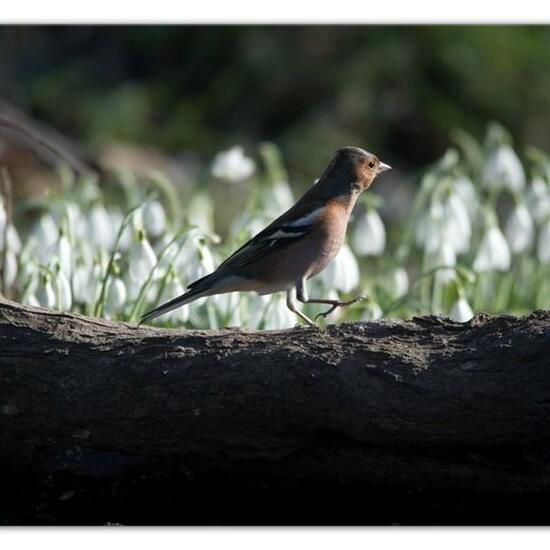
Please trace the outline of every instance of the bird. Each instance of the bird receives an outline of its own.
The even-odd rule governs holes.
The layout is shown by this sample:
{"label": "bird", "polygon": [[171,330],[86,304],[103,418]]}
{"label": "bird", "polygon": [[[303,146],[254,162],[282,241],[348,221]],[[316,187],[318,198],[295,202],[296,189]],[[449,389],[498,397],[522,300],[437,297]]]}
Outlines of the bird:
{"label": "bird", "polygon": [[391,168],[375,155],[358,146],[347,146],[337,150],[328,166],[322,175],[293,206],[244,244],[220,264],[215,271],[189,284],[185,293],[144,314],[138,324],[144,323],[200,298],[231,292],[252,291],[262,295],[285,291],[287,307],[308,325],[316,326],[315,322],[299,309],[297,302],[323,304],[331,307],[319,315],[325,317],[337,308],[351,305],[363,297],[358,297],[348,301],[308,298],[307,280],[321,272],[337,254],[343,244],[351,213],[361,193],[368,189],[378,175]]}

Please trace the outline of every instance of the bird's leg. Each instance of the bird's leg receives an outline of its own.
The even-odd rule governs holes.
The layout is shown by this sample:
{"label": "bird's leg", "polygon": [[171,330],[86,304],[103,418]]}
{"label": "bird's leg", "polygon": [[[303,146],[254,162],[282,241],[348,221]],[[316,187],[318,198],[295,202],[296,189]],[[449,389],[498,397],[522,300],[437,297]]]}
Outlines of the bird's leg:
{"label": "bird's leg", "polygon": [[313,321],[297,308],[296,299],[296,288],[292,288],[287,290],[287,305],[288,309],[297,315],[306,322],[309,326],[317,326],[315,322]]}
{"label": "bird's leg", "polygon": [[364,296],[358,296],[353,299],[348,301],[344,301],[325,299],[310,299],[308,296],[306,283],[303,278],[296,283],[297,299],[303,303],[311,303],[326,304],[332,306],[327,311],[319,313],[315,318],[315,320],[319,317],[326,317],[338,307],[344,307],[365,299]]}

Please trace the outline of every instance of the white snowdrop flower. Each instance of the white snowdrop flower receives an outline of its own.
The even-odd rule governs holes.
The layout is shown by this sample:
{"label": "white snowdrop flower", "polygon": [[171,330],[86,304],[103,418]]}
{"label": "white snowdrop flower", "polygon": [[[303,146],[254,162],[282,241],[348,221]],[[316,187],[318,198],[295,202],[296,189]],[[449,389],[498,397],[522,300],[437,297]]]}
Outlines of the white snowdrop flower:
{"label": "white snowdrop flower", "polygon": [[[5,227],[0,233],[0,251],[3,250],[5,245],[6,245],[7,250],[11,251],[16,254],[18,254],[21,252],[22,244],[17,230],[13,224],[8,224],[7,231]],[[4,243],[4,235],[6,239],[6,243]]]}
{"label": "white snowdrop flower", "polygon": [[365,305],[361,317],[361,321],[375,321],[381,319],[383,316],[383,312],[379,304],[375,301],[369,300]]}
{"label": "white snowdrop flower", "polygon": [[442,201],[438,199],[433,199],[427,214],[418,221],[416,229],[416,242],[419,247],[423,245],[426,253],[433,256],[439,254],[444,244],[451,244],[456,254],[466,253],[469,249],[471,237],[471,223],[466,207],[458,194],[453,192]]}
{"label": "white snowdrop flower", "polygon": [[111,279],[107,296],[107,302],[110,308],[118,311],[123,308],[125,304],[127,295],[126,288],[121,278],[116,276]]}
{"label": "white snowdrop flower", "polygon": [[17,254],[21,253],[22,245],[21,240],[18,232],[14,225],[10,224],[8,227],[7,236],[7,248]]}
{"label": "white snowdrop flower", "polygon": [[391,271],[388,277],[384,278],[383,283],[384,287],[390,294],[393,298],[398,299],[405,295],[409,289],[409,278],[406,269],[402,267],[397,267]]}
{"label": "white snowdrop flower", "polygon": [[443,238],[451,242],[457,255],[467,252],[470,246],[471,232],[471,223],[468,211],[461,197],[456,193],[452,193],[443,203],[443,221],[442,219]]}
{"label": "white snowdrop flower", "polygon": [[56,275],[55,285],[56,295],[56,308],[65,311],[69,311],[72,306],[72,296],[70,284],[68,279],[64,272],[60,269]]}
{"label": "white snowdrop flower", "polygon": [[35,223],[31,231],[29,238],[29,243],[30,247],[34,252],[41,263],[46,263],[49,257],[49,253],[59,237],[59,230],[53,218],[50,214],[43,214]]}
{"label": "white snowdrop flower", "polygon": [[214,227],[214,213],[213,202],[208,196],[203,193],[195,193],[188,204],[185,212],[188,221],[190,225],[194,225],[204,232],[212,232]]}
{"label": "white snowdrop flower", "polygon": [[538,177],[533,179],[526,193],[526,205],[530,212],[532,217],[536,223],[542,223],[550,214],[550,190],[545,181],[541,178]]}
{"label": "white snowdrop flower", "polygon": [[4,203],[1,196],[0,197],[0,233],[4,234],[4,230],[7,222],[7,213],[4,206]]}
{"label": "white snowdrop flower", "polygon": [[503,144],[491,152],[488,157],[482,171],[481,178],[484,187],[488,189],[505,189],[517,193],[522,191],[525,186],[525,174],[523,168],[519,159],[510,145]]}
{"label": "white snowdrop flower", "polygon": [[82,264],[89,267],[91,269],[93,265],[95,251],[91,243],[87,240],[79,240],[76,241],[73,249],[74,261],[77,261]]}
{"label": "white snowdrop flower", "polygon": [[534,241],[534,224],[527,208],[523,203],[515,205],[508,219],[505,228],[505,234],[511,249],[512,253],[518,254],[531,249]]}
{"label": "white snowdrop flower", "polygon": [[88,234],[88,238],[93,242],[96,247],[102,247],[110,251],[116,239],[116,231],[119,229],[112,226],[111,218],[102,203],[98,203],[91,208],[87,216]]}
{"label": "white snowdrop flower", "polygon": [[68,239],[64,232],[61,230],[58,240],[51,247],[47,255],[47,259],[59,262],[60,269],[64,272],[67,277],[70,277],[72,269],[72,250]]}
{"label": "white snowdrop flower", "polygon": [[27,245],[23,250],[19,259],[19,264],[18,268],[19,272],[19,280],[24,284],[31,280],[36,282],[37,264],[33,256],[33,252],[28,249]]}
{"label": "white snowdrop flower", "polygon": [[424,214],[419,217],[416,221],[414,231],[414,236],[415,244],[419,247],[423,247],[428,233],[429,223],[429,214]]}
{"label": "white snowdrop flower", "polygon": [[143,222],[147,233],[151,238],[156,239],[162,235],[166,229],[166,215],[162,204],[157,200],[154,200],[147,202],[143,210]]}
{"label": "white snowdrop flower", "polygon": [[4,201],[2,200],[2,196],[0,196],[0,251],[3,247],[4,234],[6,227],[7,222],[8,224],[8,214],[4,206]]}
{"label": "white snowdrop flower", "polygon": [[537,247],[537,257],[541,263],[550,263],[550,217],[540,230]]}
{"label": "white snowdrop flower", "polygon": [[129,267],[129,276],[132,281],[142,284],[147,278],[157,262],[156,256],[151,246],[141,231],[138,236],[138,240],[131,248],[128,255]]}
{"label": "white snowdrop flower", "polygon": [[439,284],[447,284],[455,280],[456,276],[454,266],[456,266],[456,254],[453,244],[449,241],[444,241],[437,252],[429,257],[428,264],[432,269],[438,268],[435,273],[435,277]]}
{"label": "white snowdrop flower", "polygon": [[[130,249],[133,241],[133,236],[134,228],[132,223],[128,223],[123,230],[119,243],[119,250],[126,252]],[[120,222],[116,230],[118,235],[120,227]]]}
{"label": "white snowdrop flower", "polygon": [[133,226],[134,231],[138,231],[143,229],[144,225],[143,218],[143,204],[133,212],[131,216],[129,225]]}
{"label": "white snowdrop flower", "polygon": [[93,303],[97,302],[100,296],[103,284],[104,278],[107,268],[108,262],[108,258],[101,256],[99,260],[95,259],[88,281],[88,287]]}
{"label": "white snowdrop flower", "polygon": [[36,294],[36,298],[39,304],[44,307],[49,308],[55,308],[56,302],[56,295],[51,283],[50,278],[46,276],[42,276],[41,281],[38,287]]}
{"label": "white snowdrop flower", "polygon": [[245,155],[242,146],[234,146],[228,150],[218,153],[215,157],[212,166],[212,174],[217,178],[223,179],[232,182],[238,182],[249,178],[255,172],[255,164],[253,160]]}
{"label": "white snowdrop flower", "polygon": [[[114,247],[124,216],[118,208],[109,208],[107,211],[112,229],[113,240],[112,245]],[[123,231],[121,238],[119,242],[118,249],[122,251],[127,251],[131,246],[133,238],[133,231],[134,231],[132,222],[128,223]],[[141,210],[134,211],[133,217],[138,216]]]}
{"label": "white snowdrop flower", "polygon": [[100,289],[100,283],[102,279],[102,269],[99,263],[95,263],[91,266],[81,264],[76,267],[73,279],[73,297],[74,301],[83,304],[90,304],[95,303],[99,295]]}
{"label": "white snowdrop flower", "polygon": [[277,293],[272,295],[271,299],[266,312],[264,330],[275,330],[294,327],[297,323],[296,315],[289,310],[286,304],[286,296],[282,293]]}
{"label": "white snowdrop flower", "polygon": [[427,214],[419,218],[416,226],[415,239],[418,246],[423,246],[427,254],[434,254],[439,250],[443,236],[443,217],[444,213],[442,203],[438,200],[432,200],[429,208]]}
{"label": "white snowdrop flower", "polygon": [[469,214],[473,213],[472,206],[477,203],[477,194],[475,186],[471,180],[471,179],[464,175],[460,175],[454,179],[452,184],[454,192],[459,196],[463,203],[467,208]]}
{"label": "white snowdrop flower", "polygon": [[59,235],[59,230],[53,218],[50,214],[46,213],[41,216],[33,228],[32,233],[39,241],[43,245],[51,245],[56,241]]}
{"label": "white snowdrop flower", "polygon": [[215,270],[215,264],[213,256],[211,251],[206,245],[202,245],[200,249],[200,262],[203,269],[205,275],[210,273]]}
{"label": "white snowdrop flower", "polygon": [[352,242],[353,248],[359,256],[379,256],[383,254],[386,241],[386,233],[384,225],[377,211],[370,207],[359,219],[355,225],[352,235]]}
{"label": "white snowdrop flower", "polygon": [[170,268],[175,267],[177,255],[181,244],[179,239],[174,240],[173,234],[169,233],[164,233],[156,243],[153,248],[155,254],[159,260],[158,271],[158,277],[161,278],[165,275]]}
{"label": "white snowdrop flower", "polygon": [[202,232],[196,228],[192,228],[183,238],[183,243],[174,243],[166,254],[167,260],[176,270],[180,276],[183,272],[188,278],[190,273],[194,274],[200,269],[195,266],[200,260],[199,251],[201,246]]}
{"label": "white snowdrop flower", "polygon": [[334,259],[321,274],[324,288],[338,290],[344,292],[349,292],[353,289],[358,286],[360,279],[360,274],[357,262],[351,250],[347,244],[344,244]]}
{"label": "white snowdrop flower", "polygon": [[119,229],[124,217],[121,211],[117,208],[109,208],[107,211],[108,215],[110,218],[110,223],[114,231],[115,235],[118,233]]}
{"label": "white snowdrop flower", "polygon": [[72,250],[67,236],[63,234],[60,238],[58,242],[58,256],[60,264],[61,269],[66,276],[69,277],[72,271]]}
{"label": "white snowdrop flower", "polygon": [[74,298],[75,302],[82,303],[88,303],[91,298],[89,291],[88,293],[89,267],[82,265],[78,265],[75,269],[73,276],[73,290]]}
{"label": "white snowdrop flower", "polygon": [[191,282],[207,275],[215,270],[215,262],[212,253],[207,245],[203,243],[199,243],[191,252],[190,260],[187,264],[186,269],[187,279]]}
{"label": "white snowdrop flower", "polygon": [[71,233],[75,239],[87,239],[88,236],[86,231],[86,227],[83,221],[83,215],[81,210],[78,204],[73,202],[66,203],[66,210],[67,218],[69,226]]}
{"label": "white snowdrop flower", "polygon": [[[124,279],[126,286],[129,300],[133,301],[138,298],[142,288],[147,280],[157,261],[156,256],[151,246],[145,237],[144,232],[140,230],[137,237],[138,241],[132,245],[128,254],[128,269],[125,275]],[[156,269],[153,275],[153,280],[158,279],[160,270]],[[151,299],[151,294],[147,294],[147,298]],[[152,292],[150,286],[148,292]]]}
{"label": "white snowdrop flower", "polygon": [[502,232],[498,226],[493,224],[488,228],[483,237],[479,248],[473,263],[473,267],[475,271],[479,272],[496,270],[505,272],[510,268],[511,260],[511,254],[509,246]]}
{"label": "white snowdrop flower", "polygon": [[467,300],[465,297],[461,296],[454,304],[451,309],[449,315],[450,319],[458,322],[463,323],[468,321],[474,317],[474,313]]}
{"label": "white snowdrop flower", "polygon": [[139,281],[134,279],[130,276],[128,272],[126,272],[123,278],[127,291],[128,302],[134,302],[138,298],[143,285],[145,281]]}
{"label": "white snowdrop flower", "polygon": [[156,276],[154,281],[151,282],[145,290],[145,296],[147,303],[151,303],[156,300],[158,293],[158,287],[160,283],[160,280],[158,276]]}
{"label": "white snowdrop flower", "polygon": [[120,315],[121,311],[123,310],[126,303],[127,295],[126,286],[120,277],[114,276],[109,279],[106,299],[105,304],[105,312],[109,319]]}
{"label": "white snowdrop flower", "polygon": [[[3,272],[4,288],[9,288],[13,285],[15,281],[17,276],[18,266],[16,254],[8,248],[5,254],[5,260]],[[0,253],[0,259],[2,256]]]}
{"label": "white snowdrop flower", "polygon": [[152,247],[156,255],[159,256],[166,249],[164,253],[165,258],[173,260],[177,250],[178,246],[177,241],[174,241],[174,234],[170,232],[164,232]]}
{"label": "white snowdrop flower", "polygon": [[66,227],[75,238],[88,238],[86,225],[82,223],[82,216],[80,208],[77,203],[70,201],[60,201],[55,203],[50,211],[57,227]]}

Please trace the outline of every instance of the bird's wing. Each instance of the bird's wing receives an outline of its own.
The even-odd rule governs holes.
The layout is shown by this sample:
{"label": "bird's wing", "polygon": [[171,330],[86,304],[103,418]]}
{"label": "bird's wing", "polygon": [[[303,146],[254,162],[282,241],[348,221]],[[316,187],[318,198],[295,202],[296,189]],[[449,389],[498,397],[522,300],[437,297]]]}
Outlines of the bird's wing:
{"label": "bird's wing", "polygon": [[256,261],[263,259],[277,251],[306,237],[313,231],[324,209],[324,205],[317,205],[305,212],[296,210],[292,213],[292,209],[276,220],[266,228],[242,246],[222,263],[215,272],[219,273],[231,271],[245,267]]}

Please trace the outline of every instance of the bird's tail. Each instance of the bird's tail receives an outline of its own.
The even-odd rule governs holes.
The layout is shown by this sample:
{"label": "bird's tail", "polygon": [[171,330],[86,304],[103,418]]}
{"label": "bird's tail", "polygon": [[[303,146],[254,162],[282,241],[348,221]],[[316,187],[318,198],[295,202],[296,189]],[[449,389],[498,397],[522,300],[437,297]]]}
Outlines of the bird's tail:
{"label": "bird's tail", "polygon": [[184,305],[187,304],[204,296],[208,296],[209,294],[210,287],[205,288],[202,285],[189,290],[180,296],[144,314],[140,319],[139,324],[146,322]]}

